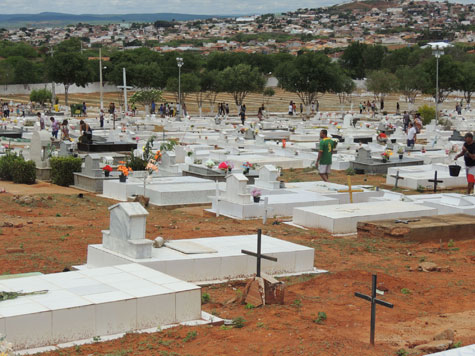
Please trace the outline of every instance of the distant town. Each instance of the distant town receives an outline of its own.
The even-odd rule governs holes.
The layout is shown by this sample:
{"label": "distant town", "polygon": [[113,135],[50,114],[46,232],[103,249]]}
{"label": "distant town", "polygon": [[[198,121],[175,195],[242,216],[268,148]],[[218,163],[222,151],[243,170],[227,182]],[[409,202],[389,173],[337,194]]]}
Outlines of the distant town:
{"label": "distant town", "polygon": [[153,23],[129,23],[125,22],[103,25],[90,25],[83,23],[61,27],[0,29],[0,39],[15,42],[25,42],[35,46],[56,45],[69,38],[80,38],[85,48],[107,47],[126,50],[144,46],[161,53],[176,51],[194,51],[206,54],[215,51],[223,51],[253,53],[271,53],[284,52],[296,54],[300,51],[325,51],[329,54],[337,55],[352,42],[357,41],[368,44],[380,44],[391,48],[395,48],[437,40],[475,44],[475,4],[462,4],[433,1],[373,1],[355,1],[341,5],[314,9],[300,9],[293,12],[229,18],[215,18],[185,21],[157,21]]}

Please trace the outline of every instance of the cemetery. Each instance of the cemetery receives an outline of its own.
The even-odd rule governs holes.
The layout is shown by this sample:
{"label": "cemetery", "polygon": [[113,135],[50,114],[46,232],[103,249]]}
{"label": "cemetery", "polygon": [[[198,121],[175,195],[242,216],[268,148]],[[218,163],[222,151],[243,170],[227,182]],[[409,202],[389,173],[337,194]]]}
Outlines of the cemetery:
{"label": "cemetery", "polygon": [[[0,250],[0,331],[15,353],[54,356],[66,354],[92,355],[312,354],[316,348],[337,355],[424,355],[457,347],[474,345],[475,197],[468,193],[464,159],[454,161],[475,121],[474,111],[464,108],[463,119],[446,105],[440,112],[444,119],[452,118],[450,128],[435,119],[423,126],[414,145],[407,146],[401,113],[360,113],[350,105],[339,111],[327,96],[316,113],[288,115],[284,110],[266,111],[262,119],[249,114],[244,124],[235,113],[215,115],[193,111],[165,116],[142,109],[110,115],[100,124],[98,107],[91,107],[88,114],[77,118],[61,106],[55,118],[68,119],[68,137],[53,138],[51,123],[33,115],[5,119],[0,158]],[[321,129],[335,145],[328,180],[315,164],[320,158]],[[249,96],[250,108],[261,100],[257,93]],[[360,91],[354,102],[370,94]]]}

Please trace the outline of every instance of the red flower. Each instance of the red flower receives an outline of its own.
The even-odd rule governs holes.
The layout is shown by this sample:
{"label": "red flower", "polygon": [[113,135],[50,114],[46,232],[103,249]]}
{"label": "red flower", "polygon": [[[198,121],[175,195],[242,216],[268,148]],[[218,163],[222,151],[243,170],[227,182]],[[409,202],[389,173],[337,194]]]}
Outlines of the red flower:
{"label": "red flower", "polygon": [[104,170],[102,171],[112,172],[113,169],[108,165],[107,165],[101,169]]}

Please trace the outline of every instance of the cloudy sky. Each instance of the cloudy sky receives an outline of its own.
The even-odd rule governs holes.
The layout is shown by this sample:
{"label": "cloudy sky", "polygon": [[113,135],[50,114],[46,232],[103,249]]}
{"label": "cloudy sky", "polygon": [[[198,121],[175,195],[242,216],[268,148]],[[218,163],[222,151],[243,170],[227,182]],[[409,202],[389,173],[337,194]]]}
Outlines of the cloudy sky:
{"label": "cloudy sky", "polygon": [[[330,5],[343,2],[343,0],[295,0],[291,1],[277,0],[183,0],[71,0],[0,0],[0,13],[8,14],[50,12],[101,14],[142,13],[168,12],[194,14],[239,14],[266,13],[290,10],[294,10],[298,8],[316,7]],[[458,0],[458,2],[467,3],[474,3],[475,0]]]}

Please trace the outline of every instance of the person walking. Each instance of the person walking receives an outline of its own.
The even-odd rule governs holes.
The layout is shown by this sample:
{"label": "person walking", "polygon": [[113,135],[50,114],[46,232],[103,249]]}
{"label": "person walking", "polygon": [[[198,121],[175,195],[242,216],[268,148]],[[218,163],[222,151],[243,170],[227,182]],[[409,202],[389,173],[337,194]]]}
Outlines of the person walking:
{"label": "person walking", "polygon": [[242,125],[246,124],[245,123],[245,119],[246,117],[245,111],[241,110],[240,114],[239,115],[241,119]]}
{"label": "person walking", "polygon": [[336,142],[331,139],[327,137],[328,133],[327,130],[320,130],[320,138],[318,158],[317,157],[316,167],[323,181],[327,182],[328,181],[332,163],[332,155],[334,150],[336,146]]}
{"label": "person walking", "polygon": [[288,112],[289,115],[293,115],[293,103],[292,101],[289,103]]}
{"label": "person walking", "polygon": [[58,138],[59,124],[54,118],[55,117],[50,117],[51,124],[52,130],[52,137],[56,138],[56,139]]}
{"label": "person walking", "polygon": [[466,167],[466,173],[468,186],[467,187],[467,194],[470,195],[474,189],[475,181],[475,143],[473,139],[473,134],[469,132],[464,135],[465,142],[460,153],[455,156],[455,160],[462,156],[464,156],[465,163]]}
{"label": "person walking", "polygon": [[100,118],[99,116],[100,123],[100,127],[103,128],[104,126],[104,111],[102,108],[100,111]]}
{"label": "person walking", "polygon": [[87,116],[87,109],[86,102],[84,102],[82,103],[82,107],[83,115],[86,116]]}

